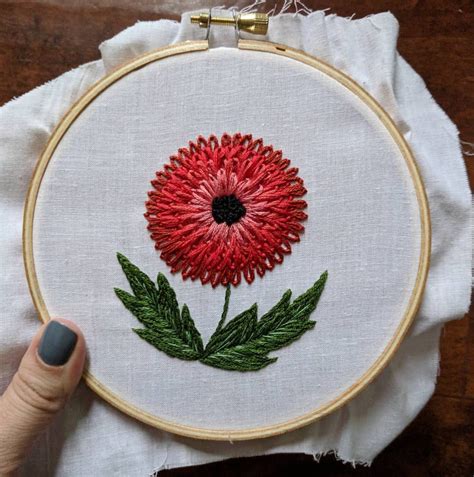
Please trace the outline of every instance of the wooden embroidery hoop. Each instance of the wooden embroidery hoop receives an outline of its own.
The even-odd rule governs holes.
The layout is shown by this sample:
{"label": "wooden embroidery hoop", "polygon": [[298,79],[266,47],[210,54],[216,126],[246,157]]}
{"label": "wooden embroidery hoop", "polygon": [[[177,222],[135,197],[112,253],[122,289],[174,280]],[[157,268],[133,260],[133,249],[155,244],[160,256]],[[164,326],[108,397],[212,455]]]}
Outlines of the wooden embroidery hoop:
{"label": "wooden embroidery hoop", "polygon": [[[83,375],[86,384],[96,393],[116,408],[140,421],[160,429],[184,436],[200,439],[233,441],[263,438],[281,434],[305,426],[343,406],[363,389],[382,371],[399,347],[413,321],[419,307],[427,278],[430,259],[431,233],[428,203],[423,183],[411,150],[393,121],[385,110],[361,87],[347,75],[322,61],[303,52],[286,46],[265,41],[245,40],[239,39],[238,46],[239,50],[260,52],[264,54],[280,55],[312,67],[338,82],[363,101],[376,115],[396,144],[406,162],[415,190],[419,208],[421,228],[421,240],[417,274],[415,284],[407,307],[393,337],[373,365],[353,384],[333,400],[318,408],[285,422],[256,428],[228,430],[218,429],[207,429],[185,425],[163,419],[144,411],[123,399],[103,384],[86,369]],[[36,203],[43,176],[58,145],[69,128],[94,99],[110,86],[133,71],[168,57],[207,50],[210,46],[207,40],[201,41],[188,41],[161,48],[139,57],[115,70],[93,85],[68,111],[54,130],[36,166],[28,191],[24,210],[23,233],[23,252],[26,274],[34,305],[38,312],[40,320],[45,323],[51,319],[42,296],[36,273],[33,246],[33,225]]]}

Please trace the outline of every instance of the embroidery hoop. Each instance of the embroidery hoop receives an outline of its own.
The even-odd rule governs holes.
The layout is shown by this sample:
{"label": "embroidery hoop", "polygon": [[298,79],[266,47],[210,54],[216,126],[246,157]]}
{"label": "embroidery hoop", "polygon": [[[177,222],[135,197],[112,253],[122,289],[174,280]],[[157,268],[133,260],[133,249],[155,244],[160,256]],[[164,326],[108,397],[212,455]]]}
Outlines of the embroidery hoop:
{"label": "embroidery hoop", "polygon": [[[421,246],[415,285],[411,293],[409,303],[394,335],[379,357],[367,371],[353,384],[334,399],[322,406],[300,416],[279,424],[256,428],[229,430],[200,428],[169,421],[148,413],[126,401],[103,384],[86,369],[83,376],[87,385],[102,398],[118,409],[142,422],[169,432],[193,438],[215,440],[245,440],[268,437],[284,433],[305,426],[343,406],[363,389],[382,371],[399,347],[413,320],[420,304],[429,268],[431,235],[428,203],[422,180],[412,153],[402,135],[386,111],[364,90],[347,75],[318,59],[298,50],[279,44],[262,41],[246,40],[238,39],[238,49],[245,51],[255,51],[264,54],[280,55],[315,68],[339,83],[363,101],[375,114],[393,139],[406,162],[415,190],[420,215],[421,229]],[[128,74],[147,65],[168,57],[207,50],[209,48],[208,41],[187,41],[155,50],[136,59],[112,72],[97,83],[71,107],[53,132],[38,162],[31,181],[25,204],[23,228],[23,250],[26,273],[31,295],[41,321],[46,322],[50,319],[41,291],[35,269],[33,242],[33,224],[37,197],[41,186],[42,179],[56,148],[69,128],[94,99],[110,86]]]}

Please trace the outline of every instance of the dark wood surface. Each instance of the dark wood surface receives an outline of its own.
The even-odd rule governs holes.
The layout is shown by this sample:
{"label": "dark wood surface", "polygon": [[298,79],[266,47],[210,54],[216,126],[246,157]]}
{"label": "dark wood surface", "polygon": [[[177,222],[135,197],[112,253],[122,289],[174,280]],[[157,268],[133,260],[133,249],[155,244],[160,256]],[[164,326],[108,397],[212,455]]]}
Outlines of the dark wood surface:
{"label": "dark wood surface", "polygon": [[[284,455],[233,460],[198,467],[162,472],[163,477],[194,476],[270,476],[303,475],[337,476],[356,475],[468,477],[474,475],[474,316],[472,310],[464,319],[449,323],[442,334],[440,374],[434,396],[413,423],[386,449],[379,455],[370,469],[361,467],[356,469],[338,462],[332,457],[325,457],[318,464],[311,457],[300,455]],[[8,0],[0,0],[0,104],[20,95],[78,65],[99,58],[98,44],[138,20],[151,20],[163,17],[178,19],[180,11],[226,3],[222,0],[212,2],[190,1],[175,2],[152,0],[40,0],[31,2]],[[474,2],[470,0],[342,0],[329,1],[309,0],[305,3],[313,9],[331,8],[332,13],[359,18],[368,14],[390,10],[400,21],[399,51],[424,79],[433,96],[457,125],[463,140],[474,142]],[[474,181],[474,158],[465,157],[472,187]],[[268,2],[261,10],[267,11],[274,3]],[[250,2],[227,2],[244,5]]]}

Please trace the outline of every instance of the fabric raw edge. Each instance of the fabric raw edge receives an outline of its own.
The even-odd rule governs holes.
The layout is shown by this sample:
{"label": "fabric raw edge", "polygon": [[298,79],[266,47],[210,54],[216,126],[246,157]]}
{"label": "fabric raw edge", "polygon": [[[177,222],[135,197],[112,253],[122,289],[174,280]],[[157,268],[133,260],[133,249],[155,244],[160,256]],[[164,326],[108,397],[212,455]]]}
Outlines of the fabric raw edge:
{"label": "fabric raw edge", "polygon": [[[149,475],[149,477],[159,477],[159,473],[165,470],[170,470],[180,468],[185,468],[204,465],[212,463],[220,463],[232,459],[245,459],[255,457],[250,455],[240,457],[224,458],[219,460],[215,460],[211,462],[205,459],[198,459],[190,461],[184,464],[177,462],[173,462],[169,463],[165,462],[159,466],[153,469]],[[322,458],[328,456],[333,456],[335,460],[345,465],[350,465],[354,470],[357,466],[366,467],[370,467],[371,463],[370,461],[359,460],[346,460],[340,457],[338,451],[332,450],[313,453],[302,452],[298,453],[307,456],[311,456],[315,462],[319,463]],[[295,452],[276,451],[278,452],[268,451],[258,455],[258,457],[266,457],[274,455],[294,455]]]}

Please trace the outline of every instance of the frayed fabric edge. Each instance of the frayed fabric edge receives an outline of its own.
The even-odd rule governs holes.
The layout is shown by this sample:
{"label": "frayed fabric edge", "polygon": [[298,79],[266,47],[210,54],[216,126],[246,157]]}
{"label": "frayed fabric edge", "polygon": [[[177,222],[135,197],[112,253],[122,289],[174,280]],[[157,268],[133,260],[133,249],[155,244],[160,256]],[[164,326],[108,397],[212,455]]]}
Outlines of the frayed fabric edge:
{"label": "frayed fabric edge", "polygon": [[[352,15],[346,17],[340,16],[335,13],[331,13],[331,7],[315,10],[309,7],[301,0],[284,0],[283,4],[279,9],[277,4],[265,12],[270,18],[291,17],[308,17],[322,14],[328,17],[337,17],[343,20],[354,22],[367,21],[371,22],[373,17],[385,14],[389,14],[393,16],[390,11],[373,13],[360,18],[354,18],[356,15],[355,11]],[[261,6],[267,5],[267,0],[255,0],[255,1],[239,9],[236,5],[228,7],[223,5],[212,7],[212,11],[223,11],[245,13],[255,13],[259,11]],[[193,13],[202,9],[183,12],[182,16],[187,13]],[[179,24],[179,21],[169,20]],[[142,20],[136,23],[143,23]],[[294,11],[290,11],[293,7]],[[166,20],[162,18],[160,21]],[[379,30],[381,28],[375,27]]]}
{"label": "frayed fabric edge", "polygon": [[[351,21],[372,21],[371,19],[381,13],[392,13],[389,11],[376,13],[367,15],[361,18],[354,18],[356,15],[355,11],[352,15],[346,17],[338,16],[337,14],[333,13],[326,14],[331,11],[331,7],[315,10],[309,7],[301,0],[284,0],[283,4],[278,10],[278,5],[276,4],[266,12],[270,17],[275,18],[286,16],[294,17],[301,16],[305,17],[320,14],[330,17],[338,17],[344,20]],[[267,0],[256,0],[252,3],[243,7],[239,10],[237,6],[228,7],[222,6],[214,8],[218,9],[232,11],[237,11],[240,13],[253,13],[258,11],[259,7],[267,4]],[[380,30],[380,28],[375,25],[373,26]],[[293,12],[288,11],[293,8]]]}
{"label": "frayed fabric edge", "polygon": [[[0,111],[9,106],[15,103],[19,100],[32,93],[44,87],[51,86],[56,82],[62,79],[64,75],[72,74],[93,67],[99,66],[99,67],[103,64],[102,59],[98,59],[78,66],[75,68],[68,70],[56,77],[46,81],[45,82],[34,87],[26,92],[19,95],[20,96],[15,96],[5,102],[4,104],[0,105]],[[104,73],[97,77],[96,81],[100,80],[105,74]]]}
{"label": "frayed fabric edge", "polygon": [[466,156],[470,157],[474,157],[474,142],[464,141],[465,140],[460,140],[460,141],[462,148],[462,153]]}
{"label": "frayed fabric edge", "polygon": [[185,463],[181,462],[167,463],[165,458],[163,463],[159,466],[151,471],[148,477],[159,477],[159,473],[164,470],[170,470],[174,469],[218,463],[233,459],[243,459],[247,458],[269,456],[281,454],[281,455],[302,454],[312,457],[315,462],[319,463],[322,458],[326,456],[333,456],[337,462],[339,462],[345,465],[349,465],[353,468],[360,467],[370,467],[372,460],[347,460],[340,456],[337,450],[331,450],[327,451],[322,451],[314,453],[310,452],[284,452],[278,451],[262,452],[254,455],[230,456],[220,459],[210,460],[204,457],[199,459],[191,460]]}

